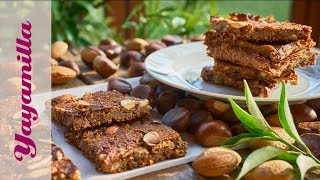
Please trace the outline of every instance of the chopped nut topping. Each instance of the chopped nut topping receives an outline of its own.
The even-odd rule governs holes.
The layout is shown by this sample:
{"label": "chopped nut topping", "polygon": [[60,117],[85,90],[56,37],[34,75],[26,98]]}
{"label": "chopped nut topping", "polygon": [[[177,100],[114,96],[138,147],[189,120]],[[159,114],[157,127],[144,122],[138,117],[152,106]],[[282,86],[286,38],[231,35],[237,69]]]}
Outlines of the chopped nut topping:
{"label": "chopped nut topping", "polygon": [[160,137],[158,133],[153,131],[152,132],[148,132],[148,133],[144,135],[143,140],[148,146],[155,146],[160,143],[161,139],[160,141]]}
{"label": "chopped nut topping", "polygon": [[78,103],[80,107],[86,107],[90,105],[88,102],[81,100],[79,100]]}
{"label": "chopped nut topping", "polygon": [[116,134],[117,130],[118,132],[119,127],[117,126],[112,126],[108,127],[105,131],[105,134],[108,135],[112,135]]}
{"label": "chopped nut topping", "polygon": [[138,101],[130,100],[122,100],[121,102],[121,106],[128,110],[129,110],[135,107],[136,106],[136,102]]}
{"label": "chopped nut topping", "polygon": [[138,100],[139,104],[139,107],[143,107],[149,104],[149,102],[146,98],[145,100],[139,101]]}

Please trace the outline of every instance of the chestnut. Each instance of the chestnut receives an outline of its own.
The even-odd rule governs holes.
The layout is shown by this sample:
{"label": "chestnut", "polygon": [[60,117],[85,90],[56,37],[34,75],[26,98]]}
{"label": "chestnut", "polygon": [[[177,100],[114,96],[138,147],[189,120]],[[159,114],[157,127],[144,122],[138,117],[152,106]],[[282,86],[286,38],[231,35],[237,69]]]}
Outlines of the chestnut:
{"label": "chestnut", "polygon": [[195,112],[194,112],[191,117],[191,124],[189,128],[189,132],[193,134],[195,133],[195,131],[198,127],[198,126],[204,122],[213,121],[213,118],[210,112],[205,110],[199,110]]}
{"label": "chestnut", "polygon": [[78,74],[76,75],[80,75],[80,70],[78,65],[73,61],[61,61],[59,64],[60,66],[64,66],[69,68],[73,70]]}
{"label": "chestnut", "polygon": [[221,119],[230,124],[231,124],[235,123],[240,122],[239,118],[237,117],[232,108],[228,109],[222,114],[222,115]]}
{"label": "chestnut", "polygon": [[206,109],[212,113],[215,118],[222,118],[223,114],[229,109],[231,109],[231,105],[220,101],[211,99],[212,100],[206,100],[204,104]]}
{"label": "chestnut", "polygon": [[179,99],[183,98],[185,96],[185,92],[183,90],[177,89],[168,85],[164,84],[161,84],[157,86],[156,90],[156,94],[158,95],[162,93],[163,92],[167,91],[171,91],[175,92],[178,96]]}
{"label": "chestnut", "polygon": [[106,39],[101,40],[99,44],[100,45],[115,46],[119,45],[118,44],[117,42],[110,38],[106,38]]}
{"label": "chestnut", "polygon": [[93,67],[93,63],[94,59],[98,56],[102,56],[106,57],[106,54],[97,47],[93,46],[89,46],[85,48],[81,51],[81,58],[83,62],[87,65],[91,67]]}
{"label": "chestnut", "polygon": [[112,78],[108,81],[108,85],[107,90],[109,91],[116,90],[124,94],[130,94],[130,93],[132,89],[132,88],[131,84],[126,81],[125,79],[121,78]]}
{"label": "chestnut", "polygon": [[243,123],[238,122],[240,123],[237,123],[231,126],[232,133],[235,135],[237,135],[248,132],[244,127],[242,124]]}
{"label": "chestnut", "polygon": [[157,109],[160,114],[164,114],[169,111],[169,110],[174,108],[178,100],[178,96],[175,92],[171,91],[165,91],[158,96],[157,101]]}
{"label": "chestnut", "polygon": [[315,112],[316,110],[317,115],[320,116],[320,98],[316,99],[308,100],[305,104],[312,108]]}
{"label": "chestnut", "polygon": [[278,127],[282,127],[282,123],[281,125],[278,114],[275,114],[271,115],[265,118],[269,125],[272,126]]}
{"label": "chestnut", "polygon": [[[312,133],[307,133],[300,136],[302,140],[310,150],[315,157],[320,160],[320,134]],[[304,151],[305,150],[300,144],[296,143],[293,143],[302,150]]]}
{"label": "chestnut", "polygon": [[300,123],[301,122],[311,122],[316,120],[317,119],[317,115],[315,111],[307,105],[305,104],[295,104],[290,107],[291,113],[296,124]]}
{"label": "chestnut", "polygon": [[179,107],[175,107],[177,108],[174,108],[165,113],[165,114],[162,118],[161,122],[166,125],[179,132],[185,131],[189,126],[191,122],[191,114],[187,109]]}
{"label": "chestnut", "polygon": [[260,107],[259,108],[264,117],[271,116],[269,115],[277,114],[278,110],[278,103],[271,103],[273,104],[264,105]]}
{"label": "chestnut", "polygon": [[153,90],[150,86],[146,85],[139,85],[132,89],[131,93],[130,94],[130,95],[135,97],[137,98],[144,99],[148,99],[149,103],[149,104],[151,107],[155,107],[156,103],[156,95],[154,89]]}
{"label": "chestnut", "polygon": [[131,50],[132,51],[128,51],[121,53],[120,58],[120,65],[124,67],[129,67],[135,62],[144,62],[144,58],[142,54],[141,53],[137,51]]}
{"label": "chestnut", "polygon": [[139,83],[141,84],[145,84],[150,86],[151,88],[156,89],[157,86],[161,84],[161,82],[156,79],[149,74],[147,73],[145,74],[140,78]]}
{"label": "chestnut", "polygon": [[166,35],[164,36],[163,36],[161,41],[164,43],[168,46],[179,44],[182,44],[183,43],[183,39],[179,36],[173,35]]}
{"label": "chestnut", "polygon": [[122,50],[122,49],[120,45],[99,45],[98,48],[104,52],[109,59],[113,59],[120,55],[120,54]]}
{"label": "chestnut", "polygon": [[144,49],[145,49],[146,46],[150,44],[145,40],[141,38],[135,38],[131,40],[130,39],[127,43],[126,41],[126,46],[128,50],[132,50],[141,51]]}
{"label": "chestnut", "polygon": [[97,56],[93,62],[93,67],[96,72],[103,77],[106,78],[112,75],[117,72],[118,68],[118,66],[113,62],[111,60],[104,56]]}
{"label": "chestnut", "polygon": [[166,47],[166,44],[160,41],[155,41],[157,42],[153,42],[149,44],[149,45],[145,47],[146,53],[147,56],[156,51]]}
{"label": "chestnut", "polygon": [[177,102],[177,106],[180,107],[182,107],[186,109],[192,114],[197,111],[201,109],[201,105],[200,101],[199,101],[195,99],[189,98],[185,98],[183,99],[182,99]]}
{"label": "chestnut", "polygon": [[223,142],[233,136],[230,128],[227,124],[220,120],[212,120],[214,121],[204,122],[199,125],[195,132],[195,136],[197,140],[200,145],[208,147],[211,146],[220,146]]}
{"label": "chestnut", "polygon": [[129,77],[133,77],[142,76],[145,72],[145,66],[143,62],[136,62],[132,64],[128,70],[128,73]]}

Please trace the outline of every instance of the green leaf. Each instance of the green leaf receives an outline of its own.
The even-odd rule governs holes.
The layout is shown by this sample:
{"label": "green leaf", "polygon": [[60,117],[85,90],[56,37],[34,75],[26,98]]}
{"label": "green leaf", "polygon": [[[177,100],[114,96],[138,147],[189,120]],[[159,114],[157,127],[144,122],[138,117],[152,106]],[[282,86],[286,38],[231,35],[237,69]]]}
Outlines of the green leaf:
{"label": "green leaf", "polygon": [[268,160],[269,160],[284,153],[286,153],[286,151],[280,148],[271,146],[267,146],[254,151],[247,157],[243,164],[243,166],[237,178],[235,179],[239,180],[240,179],[246,174],[257,166]]}
{"label": "green leaf", "polygon": [[300,154],[296,153],[287,152],[285,153],[280,155],[276,157],[275,158],[275,159],[282,160],[289,162],[291,164],[295,164],[298,156]]}
{"label": "green leaf", "polygon": [[307,156],[300,154],[297,159],[296,162],[299,168],[300,172],[300,179],[303,180],[306,173],[310,168],[316,167],[320,167],[320,165],[316,163],[313,159]]}
{"label": "green leaf", "polygon": [[259,124],[253,119],[253,117],[240,107],[230,98],[227,99],[230,101],[230,102],[234,112],[236,115],[240,120],[246,129],[250,132],[254,134],[266,135],[270,135],[270,132],[265,131],[261,130],[261,128]]}
{"label": "green leaf", "polygon": [[256,121],[257,123],[261,128],[262,129],[266,131],[272,131],[271,127],[268,124],[262,114],[253,97],[249,87],[246,80],[244,80],[244,89],[245,93],[246,101],[248,108],[249,111],[251,115]]}
{"label": "green leaf", "polygon": [[301,139],[299,135],[295,126],[294,122],[288,103],[286,95],[286,89],[285,84],[286,83],[282,82],[282,87],[279,105],[278,106],[278,114],[280,122],[287,133],[289,135],[294,139],[301,144],[305,146],[304,142]]}
{"label": "green leaf", "polygon": [[266,139],[271,140],[269,137],[265,136],[261,136],[250,133],[245,133],[235,136],[232,137],[225,141],[224,142],[222,145],[223,146],[229,148],[237,146],[241,144],[246,143],[252,140],[262,138],[262,139]]}

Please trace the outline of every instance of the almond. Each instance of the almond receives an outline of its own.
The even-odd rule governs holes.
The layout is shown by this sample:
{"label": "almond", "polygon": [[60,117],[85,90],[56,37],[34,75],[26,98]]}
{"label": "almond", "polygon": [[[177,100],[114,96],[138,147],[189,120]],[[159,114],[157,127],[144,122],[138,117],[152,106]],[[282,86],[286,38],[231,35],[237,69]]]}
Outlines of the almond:
{"label": "almond", "polygon": [[222,176],[222,175],[231,173],[240,163],[241,161],[241,156],[236,152],[227,148],[221,147],[213,147],[206,150],[198,156],[194,162],[192,163],[192,167],[201,175],[209,177]]}
{"label": "almond", "polygon": [[161,142],[161,140],[159,134],[157,132],[151,131],[153,132],[149,132],[144,135],[143,140],[148,146],[155,146]]}
{"label": "almond", "polygon": [[246,180],[265,180],[269,179],[276,180],[290,180],[294,179],[294,170],[292,166],[292,165],[285,161],[281,160],[273,160],[262,163],[248,173],[247,174],[245,177]]}
{"label": "almond", "polygon": [[105,134],[108,135],[112,135],[116,134],[117,130],[118,132],[119,127],[117,126],[112,126],[108,127],[105,131]]}
{"label": "almond", "polygon": [[62,66],[52,66],[51,69],[51,76],[52,84],[56,85],[57,84],[62,84],[67,82],[75,78],[77,74],[75,71],[69,68]]}
{"label": "almond", "polygon": [[62,41],[58,41],[54,43],[53,43],[51,47],[51,56],[53,59],[57,59],[61,57],[62,55],[66,53],[68,48],[68,44]]}

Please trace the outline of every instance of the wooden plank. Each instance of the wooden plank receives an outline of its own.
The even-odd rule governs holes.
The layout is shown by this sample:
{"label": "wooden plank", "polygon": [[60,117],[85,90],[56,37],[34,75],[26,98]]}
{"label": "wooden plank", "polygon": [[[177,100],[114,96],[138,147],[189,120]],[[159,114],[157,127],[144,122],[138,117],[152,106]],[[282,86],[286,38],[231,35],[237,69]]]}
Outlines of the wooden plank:
{"label": "wooden plank", "polygon": [[204,180],[205,178],[199,175],[187,164],[182,164],[184,165],[181,165],[169,168],[151,173],[143,175],[133,178],[130,179],[133,180],[152,180],[159,179],[163,180],[170,179],[185,179],[200,180]]}
{"label": "wooden plank", "polygon": [[79,79],[77,78],[74,79],[64,84],[57,85],[53,85],[51,89],[53,91],[65,89],[77,87],[83,86],[87,85]]}

